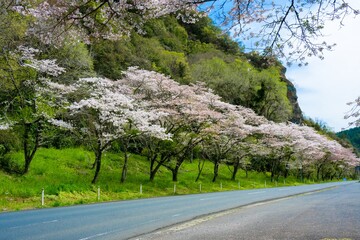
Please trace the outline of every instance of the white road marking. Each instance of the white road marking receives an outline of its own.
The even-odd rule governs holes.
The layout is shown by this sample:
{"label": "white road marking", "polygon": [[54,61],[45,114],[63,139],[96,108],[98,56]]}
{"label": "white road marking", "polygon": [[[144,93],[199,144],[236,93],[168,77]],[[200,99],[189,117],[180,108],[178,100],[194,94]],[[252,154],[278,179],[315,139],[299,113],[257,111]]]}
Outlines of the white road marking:
{"label": "white road marking", "polygon": [[180,214],[176,214],[171,217],[176,217],[182,215]]}
{"label": "white road marking", "polygon": [[208,198],[204,198],[198,199],[201,201],[215,199],[219,197],[210,197]]}
{"label": "white road marking", "polygon": [[111,231],[109,232],[105,232],[97,234],[83,238],[79,239],[80,240],[86,240],[99,237],[106,235],[110,233],[111,233]]}
{"label": "white road marking", "polygon": [[56,220],[47,221],[39,223],[33,223],[25,225],[11,227],[10,229],[14,229],[26,227],[29,227],[42,224],[46,224],[58,222],[59,220],[54,219]]}
{"label": "white road marking", "polygon": [[255,192],[247,193],[250,195],[255,194],[259,194],[267,192],[265,191],[258,191],[260,192]]}
{"label": "white road marking", "polygon": [[47,221],[41,223],[44,224],[51,223],[58,222],[58,220],[50,220],[52,221]]}

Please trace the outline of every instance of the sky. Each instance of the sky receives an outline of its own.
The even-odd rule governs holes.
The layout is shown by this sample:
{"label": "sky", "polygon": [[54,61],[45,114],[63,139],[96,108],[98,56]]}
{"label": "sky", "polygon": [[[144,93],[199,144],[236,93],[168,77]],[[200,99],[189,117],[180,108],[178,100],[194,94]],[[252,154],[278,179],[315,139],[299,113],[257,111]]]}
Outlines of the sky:
{"label": "sky", "polygon": [[[343,21],[344,25],[340,28],[339,23],[328,22],[323,32],[325,36],[323,40],[330,44],[335,43],[338,45],[332,50],[324,53],[325,59],[321,60],[317,58],[307,58],[308,66],[298,67],[296,63],[291,67],[287,67],[286,77],[296,86],[299,105],[305,117],[309,117],[316,121],[324,123],[335,132],[350,128],[349,123],[352,119],[344,119],[345,114],[350,111],[352,107],[346,104],[355,100],[360,94],[360,14],[356,19],[353,15],[348,17]],[[360,9],[360,0],[347,0],[350,5],[356,9]],[[239,39],[246,47],[251,49],[251,41],[245,41]],[[216,15],[210,15],[216,23],[217,22]]]}
{"label": "sky", "polygon": [[[349,16],[343,21],[344,25],[340,28],[339,24],[331,22],[326,25],[323,33],[326,35],[323,40],[330,44],[335,43],[338,45],[332,50],[324,53],[325,59],[321,60],[317,58],[307,58],[309,66],[299,67],[295,64],[291,67],[287,67],[286,77],[294,84],[297,90],[298,101],[303,113],[305,117],[309,117],[316,121],[324,123],[332,130],[336,132],[350,128],[348,123],[354,119],[344,119],[345,114],[350,111],[352,107],[346,104],[355,100],[360,94],[360,15],[356,18],[353,16]],[[354,9],[360,9],[360,0],[347,0]],[[245,48],[251,48],[251,41],[243,41],[239,40],[245,44]],[[216,23],[217,21],[216,16],[211,16]]]}
{"label": "sky", "polygon": [[[305,67],[291,67],[287,69],[286,77],[293,82],[297,90],[298,100],[300,106],[305,116],[310,117],[315,120],[319,120],[325,123],[331,129],[336,132],[340,131],[344,128],[348,128],[349,119],[344,119],[344,115],[352,108],[345,103],[353,101],[360,95],[360,15],[356,18],[351,16],[345,19],[343,28],[331,23],[325,31],[330,33],[324,38],[328,43],[332,42],[337,44],[333,51],[325,53],[325,60],[313,58],[308,59],[309,65]],[[355,0],[356,6],[360,10],[360,0]]]}

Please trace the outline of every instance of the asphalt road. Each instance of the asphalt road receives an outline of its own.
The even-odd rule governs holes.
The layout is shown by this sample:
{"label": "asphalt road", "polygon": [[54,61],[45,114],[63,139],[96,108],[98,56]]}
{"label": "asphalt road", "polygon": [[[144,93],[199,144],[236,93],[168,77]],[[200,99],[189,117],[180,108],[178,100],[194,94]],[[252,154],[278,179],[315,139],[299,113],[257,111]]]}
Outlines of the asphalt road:
{"label": "asphalt road", "polygon": [[182,239],[203,240],[223,239],[270,240],[274,239],[279,240],[360,240],[360,183],[352,183],[354,184],[340,186],[334,189],[263,203],[236,209],[223,214],[218,214],[197,219],[186,223],[173,226],[154,233],[139,237],[136,239],[147,240],[160,240],[164,239],[178,240]]}
{"label": "asphalt road", "polygon": [[[260,189],[241,191],[236,191],[168,197],[116,202],[68,207],[24,211],[3,213],[0,214],[0,240],[15,240],[19,239],[24,240],[34,239],[39,240],[44,239],[48,240],[67,239],[81,240],[96,239],[127,239],[178,223],[188,221],[196,217],[258,202],[281,198],[306,192],[315,191],[336,186],[360,186],[360,184],[352,182],[339,182],[304,186]],[[338,189],[348,189],[342,187]],[[343,194],[347,194],[345,190]]]}

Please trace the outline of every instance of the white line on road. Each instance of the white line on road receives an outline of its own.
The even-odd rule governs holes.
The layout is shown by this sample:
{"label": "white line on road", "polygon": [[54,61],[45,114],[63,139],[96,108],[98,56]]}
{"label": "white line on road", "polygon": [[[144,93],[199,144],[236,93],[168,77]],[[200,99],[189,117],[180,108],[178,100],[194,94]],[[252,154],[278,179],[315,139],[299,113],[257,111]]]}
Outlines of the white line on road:
{"label": "white line on road", "polygon": [[33,223],[25,225],[11,227],[10,229],[14,229],[26,227],[29,227],[41,224],[47,224],[57,222],[60,220],[50,220],[52,221],[48,221],[37,223]]}
{"label": "white line on road", "polygon": [[259,194],[267,192],[265,191],[257,191],[259,192],[255,192],[247,193],[250,195],[255,194]]}
{"label": "white line on road", "polygon": [[80,240],[86,240],[99,237],[106,235],[109,235],[107,234],[112,233],[116,231],[107,231],[109,232],[105,232],[97,234],[83,238],[79,239]]}
{"label": "white line on road", "polygon": [[58,220],[50,220],[52,221],[47,221],[41,223],[44,224],[51,223],[58,222]]}
{"label": "white line on road", "polygon": [[176,217],[182,215],[180,214],[174,214],[176,215],[172,215],[172,217]]}
{"label": "white line on road", "polygon": [[287,191],[291,189],[289,189],[277,189],[280,191]]}
{"label": "white line on road", "polygon": [[149,221],[148,221],[143,224],[145,224],[153,222],[160,220],[161,219],[154,219]]}
{"label": "white line on road", "polygon": [[219,197],[210,197],[208,198],[204,198],[198,199],[201,201],[215,199]]}

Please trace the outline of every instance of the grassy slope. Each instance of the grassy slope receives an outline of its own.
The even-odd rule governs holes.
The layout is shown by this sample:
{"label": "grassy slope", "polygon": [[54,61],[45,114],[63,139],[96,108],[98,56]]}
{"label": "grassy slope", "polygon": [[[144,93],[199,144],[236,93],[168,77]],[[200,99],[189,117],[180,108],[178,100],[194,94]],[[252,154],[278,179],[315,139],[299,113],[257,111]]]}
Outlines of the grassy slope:
{"label": "grassy slope", "polygon": [[[132,199],[157,196],[174,195],[174,185],[169,171],[162,167],[153,182],[149,182],[148,177],[149,165],[145,158],[132,154],[130,157],[128,177],[126,182],[121,184],[120,179],[122,156],[118,154],[108,153],[104,155],[102,168],[98,182],[95,186],[90,183],[93,176],[93,171],[91,167],[93,160],[93,153],[79,149],[65,149],[61,150],[51,149],[40,149],[33,160],[29,173],[24,176],[9,175],[0,171],[0,211],[6,211],[36,208],[41,208],[41,192],[43,187],[45,191],[45,207],[50,207],[97,202],[97,188],[101,188],[101,196],[100,201],[106,201]],[[229,180],[231,175],[229,169],[225,166],[220,166],[220,173],[216,183],[211,182],[213,164],[206,162],[200,181],[195,182],[197,174],[197,160],[193,163],[185,163],[180,171],[176,185],[176,194],[200,193],[200,183],[203,192],[238,190],[240,181],[241,189],[263,188],[266,180],[267,187],[273,187],[276,183],[270,183],[269,177],[262,173],[250,172],[247,179],[243,171],[239,171],[236,182]],[[300,184],[295,178],[286,178],[286,185],[295,185]],[[21,164],[22,154],[13,154],[13,158]],[[280,179],[279,187],[284,185],[284,180]],[[140,184],[142,184],[143,193],[139,194]]]}

